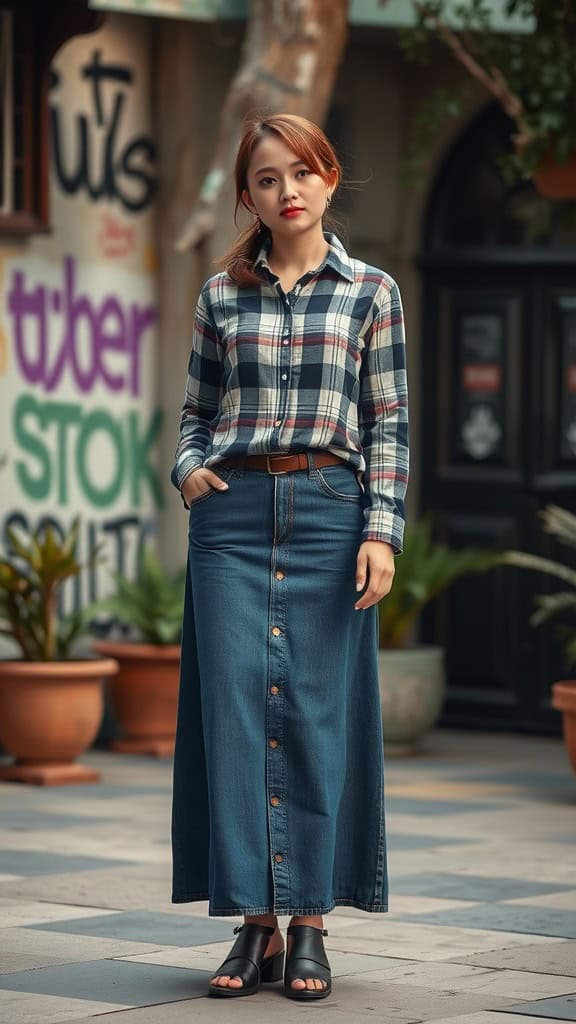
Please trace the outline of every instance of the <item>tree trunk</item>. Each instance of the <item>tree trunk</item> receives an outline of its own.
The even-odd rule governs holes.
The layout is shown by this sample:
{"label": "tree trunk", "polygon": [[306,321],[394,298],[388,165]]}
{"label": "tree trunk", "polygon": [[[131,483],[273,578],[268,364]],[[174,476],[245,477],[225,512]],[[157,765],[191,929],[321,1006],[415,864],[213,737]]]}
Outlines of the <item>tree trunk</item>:
{"label": "tree trunk", "polygon": [[320,124],[324,122],[338,69],[346,43],[349,0],[252,0],[239,68],[233,79],[221,114],[215,154],[193,210],[176,242],[176,250],[188,251],[209,237],[211,250],[219,257],[228,244],[232,224],[233,190],[232,173],[243,122],[247,115],[264,116],[279,112],[298,113]]}

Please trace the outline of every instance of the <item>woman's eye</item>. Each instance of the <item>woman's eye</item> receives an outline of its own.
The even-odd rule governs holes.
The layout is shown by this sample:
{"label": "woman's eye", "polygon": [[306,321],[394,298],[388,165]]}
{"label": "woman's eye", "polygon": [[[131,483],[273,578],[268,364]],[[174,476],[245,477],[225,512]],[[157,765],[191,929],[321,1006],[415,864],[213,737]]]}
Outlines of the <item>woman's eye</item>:
{"label": "woman's eye", "polygon": [[274,179],[270,177],[266,177],[266,178],[260,180],[259,184],[262,185],[266,185],[269,183],[274,181],[276,179]]}
{"label": "woman's eye", "polygon": [[309,175],[310,173],[310,171],[306,169],[302,169],[298,171],[298,174]]}

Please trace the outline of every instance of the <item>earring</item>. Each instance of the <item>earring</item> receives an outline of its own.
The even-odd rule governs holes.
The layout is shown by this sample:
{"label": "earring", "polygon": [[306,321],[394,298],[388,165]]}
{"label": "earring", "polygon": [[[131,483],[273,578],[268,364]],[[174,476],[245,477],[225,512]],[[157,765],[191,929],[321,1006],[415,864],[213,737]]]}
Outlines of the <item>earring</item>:
{"label": "earring", "polygon": [[326,205],[328,208],[331,204],[332,200],[332,195],[328,193],[326,201]]}
{"label": "earring", "polygon": [[256,218],[256,222],[258,234],[262,232],[262,223],[259,217],[257,215]]}

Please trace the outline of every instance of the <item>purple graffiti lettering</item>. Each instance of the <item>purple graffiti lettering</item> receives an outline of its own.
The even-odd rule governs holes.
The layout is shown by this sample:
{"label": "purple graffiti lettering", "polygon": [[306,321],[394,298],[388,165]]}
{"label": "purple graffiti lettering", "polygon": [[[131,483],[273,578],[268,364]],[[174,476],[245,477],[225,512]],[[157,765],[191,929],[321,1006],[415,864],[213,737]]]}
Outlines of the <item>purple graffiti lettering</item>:
{"label": "purple graffiti lettering", "polygon": [[[104,361],[104,357],[106,350],[114,352],[125,352],[126,326],[126,319],[119,300],[114,297],[108,297],[104,301],[100,311],[98,324],[99,330],[100,358],[100,368],[103,379],[110,390],[119,392],[125,385],[125,378],[120,374],[113,374],[107,367]],[[139,393],[138,379],[139,341],[138,337],[138,350],[136,354],[136,368],[133,359],[130,377],[130,390],[134,395]],[[133,381],[136,372],[136,383]]]}
{"label": "purple graffiti lettering", "polygon": [[130,307],[130,335],[132,350],[130,386],[132,394],[137,395],[140,391],[140,347],[142,336],[147,328],[151,328],[155,325],[157,318],[157,311],[153,306],[141,307],[134,303]]}
{"label": "purple graffiti lettering", "polygon": [[47,391],[55,390],[61,378],[68,356],[76,383],[82,392],[89,392],[93,388],[97,373],[95,346],[89,345],[91,360],[88,370],[84,371],[79,363],[76,343],[80,333],[81,318],[86,318],[89,338],[94,339],[96,332],[96,318],[88,297],[84,295],[75,298],[75,269],[73,259],[66,257],[64,269],[65,278],[64,295],[64,335],[58,357],[51,371],[45,378],[44,384]]}
{"label": "purple graffiti lettering", "polygon": [[[13,276],[11,289],[8,294],[8,309],[14,320],[13,333],[17,360],[21,371],[28,382],[37,383],[43,380],[46,362],[47,342],[47,330],[45,310],[45,289],[40,285],[30,291],[26,291],[24,284],[25,277],[23,271],[15,271]],[[35,342],[28,347],[25,326],[25,317],[34,317],[36,328]]]}
{"label": "purple graffiti lettering", "polygon": [[[75,259],[68,255],[64,260],[64,284],[60,291],[40,285],[28,285],[23,271],[14,271],[8,295],[8,309],[13,321],[16,360],[22,374],[29,383],[40,385],[47,393],[56,390],[68,370],[79,392],[88,393],[101,381],[111,392],[126,391],[133,396],[139,396],[141,387],[141,364],[144,335],[156,324],[157,312],[153,306],[143,306],[133,302],[124,306],[118,296],[106,295],[99,303],[77,288]],[[50,316],[50,310],[57,311],[58,333],[54,328],[55,318]]]}

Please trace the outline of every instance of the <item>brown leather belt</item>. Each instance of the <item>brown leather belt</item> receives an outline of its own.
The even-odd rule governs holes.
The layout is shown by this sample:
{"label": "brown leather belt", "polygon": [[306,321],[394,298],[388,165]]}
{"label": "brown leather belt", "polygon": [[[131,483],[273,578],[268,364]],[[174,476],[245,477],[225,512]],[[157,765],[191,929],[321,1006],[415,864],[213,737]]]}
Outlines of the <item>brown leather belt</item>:
{"label": "brown leather belt", "polygon": [[[273,475],[281,474],[308,468],[308,461],[306,451],[289,455],[271,454],[237,456],[226,458],[225,463],[229,465],[239,465],[243,462],[245,470],[264,470]],[[345,460],[330,452],[318,450],[310,450],[314,465],[318,467],[345,462]]]}

